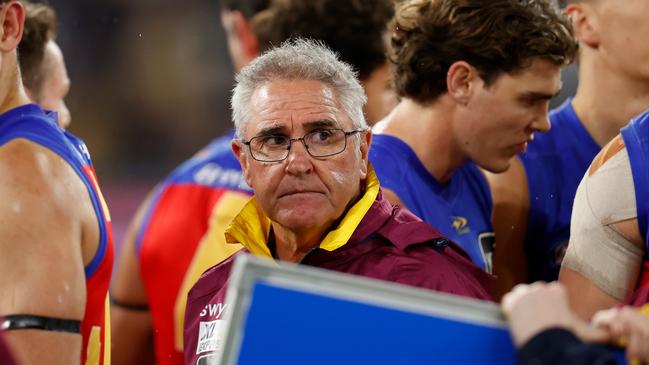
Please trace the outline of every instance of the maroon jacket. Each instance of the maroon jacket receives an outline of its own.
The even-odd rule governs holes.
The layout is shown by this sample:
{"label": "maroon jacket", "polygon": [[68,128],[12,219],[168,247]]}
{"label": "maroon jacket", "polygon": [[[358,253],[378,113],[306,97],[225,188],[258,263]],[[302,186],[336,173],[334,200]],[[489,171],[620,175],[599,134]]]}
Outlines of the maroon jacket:
{"label": "maroon jacket", "polygon": [[[473,298],[490,299],[485,287],[494,279],[472,263],[462,249],[442,236],[438,231],[404,208],[391,205],[380,193],[348,242],[339,249],[332,251],[316,248],[303,259],[301,264],[439,291]],[[184,333],[185,365],[196,365],[199,359],[221,349],[223,338],[223,315],[226,308],[225,297],[230,272],[235,256],[248,253],[246,249],[204,272],[189,293],[185,315]]]}

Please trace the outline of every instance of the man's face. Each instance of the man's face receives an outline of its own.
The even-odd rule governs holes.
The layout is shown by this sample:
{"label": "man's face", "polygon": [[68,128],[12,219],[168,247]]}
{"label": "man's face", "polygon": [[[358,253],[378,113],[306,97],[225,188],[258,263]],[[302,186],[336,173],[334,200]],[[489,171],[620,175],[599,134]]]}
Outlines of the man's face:
{"label": "man's face", "polygon": [[502,172],[509,168],[511,158],[517,154],[524,152],[534,132],[547,131],[550,127],[548,116],[549,99],[561,89],[560,73],[561,67],[541,59],[537,59],[527,68],[514,74],[502,74],[488,87],[480,80],[472,86],[473,91],[465,106],[460,109],[458,118],[453,126],[453,136],[456,148],[468,158],[487,170],[494,172]]}
{"label": "man's face", "polygon": [[364,113],[369,124],[372,125],[383,119],[397,104],[397,94],[391,86],[390,79],[390,70],[387,62],[383,65],[375,69],[362,83],[367,96],[367,103],[364,108]]}
{"label": "man's face", "polygon": [[645,61],[649,58],[649,44],[644,36],[649,33],[649,24],[646,20],[649,16],[649,0],[599,0],[585,3],[585,6],[589,6],[595,11],[598,28],[599,43],[598,49],[604,63],[615,70],[635,79],[649,80],[649,63]]}
{"label": "man's face", "polygon": [[64,61],[63,55],[58,45],[51,40],[46,46],[44,59],[42,67],[43,76],[42,85],[39,96],[39,100],[34,100],[45,109],[56,111],[58,115],[58,123],[63,129],[69,126],[71,119],[70,113],[65,103],[65,98],[70,90],[70,83]]}
{"label": "man's face", "polygon": [[[361,181],[366,178],[368,165],[367,156],[371,136],[369,132],[361,134],[360,143],[358,136],[347,136],[347,148],[340,154],[323,158],[315,158],[309,155],[301,142],[293,141],[288,158],[279,162],[261,162],[251,158],[248,147],[237,141],[233,142],[233,148],[241,163],[246,181],[252,188],[261,207],[271,220],[285,228],[295,232],[323,229],[330,227],[340,217],[359,194]],[[244,136],[246,140],[259,136],[276,135],[298,138],[315,130],[327,128],[338,128],[348,131],[354,130],[351,119],[344,113],[333,90],[322,82],[307,80],[276,80],[258,88],[253,94],[251,101],[251,119],[245,127]]]}

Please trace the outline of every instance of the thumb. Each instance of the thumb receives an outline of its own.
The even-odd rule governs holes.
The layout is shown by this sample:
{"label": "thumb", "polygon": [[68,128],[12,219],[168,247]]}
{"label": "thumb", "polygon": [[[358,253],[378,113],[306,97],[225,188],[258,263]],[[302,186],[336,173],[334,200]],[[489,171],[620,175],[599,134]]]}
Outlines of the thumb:
{"label": "thumb", "polygon": [[611,342],[612,338],[609,332],[599,327],[594,326],[584,322],[579,321],[574,327],[575,333],[580,339],[586,342],[602,343]]}

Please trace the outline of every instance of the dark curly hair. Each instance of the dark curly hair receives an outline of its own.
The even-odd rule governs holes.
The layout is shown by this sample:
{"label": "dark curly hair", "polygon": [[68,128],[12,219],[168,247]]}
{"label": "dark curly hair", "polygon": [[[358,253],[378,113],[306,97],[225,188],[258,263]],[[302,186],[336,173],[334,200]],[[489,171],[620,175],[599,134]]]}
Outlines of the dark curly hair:
{"label": "dark curly hair", "polygon": [[406,0],[399,3],[394,20],[390,23],[392,49],[390,59],[394,67],[394,83],[398,94],[421,103],[433,101],[447,90],[446,77],[450,66],[456,61],[466,61],[477,69],[487,86],[503,73],[514,73],[528,67],[534,59],[541,58],[559,65],[570,64],[576,55],[577,45],[570,21],[551,0]]}
{"label": "dark curly hair", "polygon": [[251,21],[253,30],[258,38],[260,50],[264,51],[281,44],[288,39],[299,37],[319,40],[338,53],[341,60],[352,65],[356,70],[361,81],[367,79],[374,70],[386,63],[386,35],[387,26],[394,13],[394,0],[281,0],[273,2],[269,8],[255,16]]}
{"label": "dark curly hair", "polygon": [[57,20],[56,15],[52,7],[41,3],[33,3],[23,0],[22,2],[25,8],[25,23],[22,38],[18,46],[18,57],[23,83],[34,95],[37,99],[41,89],[43,78],[43,65],[45,54],[45,50],[47,43],[55,38]]}

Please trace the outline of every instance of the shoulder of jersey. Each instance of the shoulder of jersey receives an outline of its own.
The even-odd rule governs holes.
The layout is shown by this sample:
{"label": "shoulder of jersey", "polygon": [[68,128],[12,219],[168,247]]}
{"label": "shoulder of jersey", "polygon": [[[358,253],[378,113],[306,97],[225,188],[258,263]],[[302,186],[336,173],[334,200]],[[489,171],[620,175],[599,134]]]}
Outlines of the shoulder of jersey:
{"label": "shoulder of jersey", "polygon": [[[8,112],[5,120],[0,125],[0,145],[9,141],[15,138],[23,138],[42,145],[60,154],[65,158],[74,160],[83,165],[91,165],[91,160],[86,145],[81,139],[62,129],[56,124],[56,120],[52,118],[52,114],[45,111],[34,105],[26,105]],[[23,114],[21,110],[25,111]]]}

